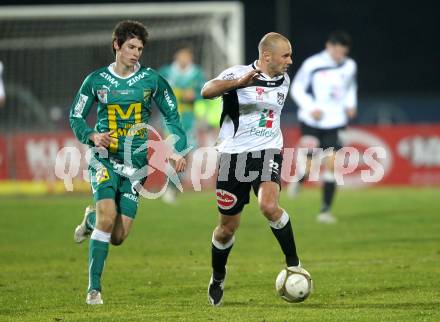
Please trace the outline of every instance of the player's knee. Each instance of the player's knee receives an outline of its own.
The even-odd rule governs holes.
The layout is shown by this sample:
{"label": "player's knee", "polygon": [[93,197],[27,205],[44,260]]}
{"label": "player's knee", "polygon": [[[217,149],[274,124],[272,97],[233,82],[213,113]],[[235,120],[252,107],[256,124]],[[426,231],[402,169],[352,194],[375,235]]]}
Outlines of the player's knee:
{"label": "player's knee", "polygon": [[279,209],[277,202],[273,200],[262,200],[264,201],[260,202],[260,209],[264,216],[271,220],[277,213],[278,207]]}
{"label": "player's knee", "polygon": [[116,216],[114,208],[98,203],[97,206],[97,218],[96,227],[101,230],[106,231],[112,231],[114,224],[115,218]]}
{"label": "player's knee", "polygon": [[228,224],[220,225],[218,230],[219,234],[217,236],[219,240],[218,241],[222,243],[227,243],[234,235],[238,227],[238,225],[234,223],[235,224]]}

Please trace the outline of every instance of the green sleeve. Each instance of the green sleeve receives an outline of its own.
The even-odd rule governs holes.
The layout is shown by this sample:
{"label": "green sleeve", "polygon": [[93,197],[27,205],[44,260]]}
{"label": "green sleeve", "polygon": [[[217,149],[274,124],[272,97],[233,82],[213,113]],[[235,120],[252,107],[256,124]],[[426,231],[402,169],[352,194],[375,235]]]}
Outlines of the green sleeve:
{"label": "green sleeve", "polygon": [[153,98],[162,115],[163,115],[165,119],[165,123],[170,133],[177,135],[179,139],[175,144],[175,149],[179,152],[183,151],[187,146],[187,138],[185,132],[182,127],[177,109],[177,102],[174,94],[170,86],[167,82],[162,76],[158,75],[157,87],[154,94],[153,93]]}
{"label": "green sleeve", "polygon": [[89,139],[90,134],[95,131],[89,127],[86,122],[87,117],[95,99],[92,88],[91,81],[91,75],[89,75],[84,81],[81,87],[76,95],[71,107],[69,117],[70,121],[70,125],[75,135],[79,141],[85,144],[91,144],[91,141]]}

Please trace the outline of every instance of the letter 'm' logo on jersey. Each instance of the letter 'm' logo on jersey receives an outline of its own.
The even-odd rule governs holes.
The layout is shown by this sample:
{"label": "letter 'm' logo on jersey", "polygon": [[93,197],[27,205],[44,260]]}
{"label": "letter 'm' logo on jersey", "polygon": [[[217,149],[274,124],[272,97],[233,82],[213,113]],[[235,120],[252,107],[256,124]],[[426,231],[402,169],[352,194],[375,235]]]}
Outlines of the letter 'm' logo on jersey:
{"label": "letter 'm' logo on jersey", "polygon": [[256,99],[260,101],[264,100],[263,99],[263,96],[265,91],[264,88],[260,87],[256,87],[256,92],[257,94]]}
{"label": "letter 'm' logo on jersey", "polygon": [[274,116],[274,111],[272,110],[264,109],[262,112],[259,122],[259,127],[272,128],[273,124]]}
{"label": "letter 'm' logo on jersey", "polygon": [[104,89],[101,89],[97,90],[97,94],[98,98],[101,103],[106,104],[108,103],[108,90],[103,88]]}
{"label": "letter 'm' logo on jersey", "polygon": [[237,202],[237,197],[233,194],[227,191],[220,189],[216,189],[217,203],[218,207],[225,210],[231,209]]}
{"label": "letter 'm' logo on jersey", "polygon": [[277,103],[282,106],[284,102],[285,98],[284,93],[282,93],[278,92],[277,95]]}

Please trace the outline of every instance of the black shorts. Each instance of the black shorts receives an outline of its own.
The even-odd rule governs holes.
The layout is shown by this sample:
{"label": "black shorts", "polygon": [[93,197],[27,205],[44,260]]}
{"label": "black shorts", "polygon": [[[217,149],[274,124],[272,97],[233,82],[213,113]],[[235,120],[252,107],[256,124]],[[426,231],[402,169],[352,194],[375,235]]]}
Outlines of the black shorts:
{"label": "black shorts", "polygon": [[221,214],[228,215],[235,215],[241,212],[245,205],[249,203],[251,186],[253,188],[255,195],[257,195],[261,182],[269,181],[278,183],[281,189],[280,175],[281,175],[282,156],[279,150],[273,149],[235,154],[224,153],[220,154],[216,187],[216,192],[218,209]]}
{"label": "black shorts", "polygon": [[341,149],[343,145],[340,139],[340,131],[346,128],[344,127],[346,126],[329,129],[321,129],[309,126],[301,121],[300,125],[301,137],[308,136],[312,136],[318,140],[318,146],[315,148],[323,148],[321,149],[333,148],[337,150]]}

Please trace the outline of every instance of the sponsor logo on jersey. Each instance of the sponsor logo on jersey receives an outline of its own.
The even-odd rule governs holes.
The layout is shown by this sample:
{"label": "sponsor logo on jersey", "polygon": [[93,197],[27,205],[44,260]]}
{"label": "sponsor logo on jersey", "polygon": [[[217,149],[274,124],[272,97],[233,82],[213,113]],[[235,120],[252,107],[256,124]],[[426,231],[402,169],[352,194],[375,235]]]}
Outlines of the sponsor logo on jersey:
{"label": "sponsor logo on jersey", "polygon": [[237,197],[233,194],[227,191],[220,189],[216,189],[217,203],[218,207],[225,210],[231,209],[237,202]]}
{"label": "sponsor logo on jersey", "polygon": [[282,93],[278,92],[277,95],[277,103],[282,106],[284,102],[285,98],[285,97],[284,93]]}
{"label": "sponsor logo on jersey", "polygon": [[113,77],[107,73],[105,72],[101,72],[100,75],[102,77],[108,81],[109,83],[115,87],[118,87],[119,86],[119,82]]}
{"label": "sponsor logo on jersey", "polygon": [[140,80],[144,78],[144,77],[148,75],[148,74],[149,73],[145,72],[145,71],[140,74],[136,75],[128,80],[127,82],[128,86],[132,86]]}
{"label": "sponsor logo on jersey", "polygon": [[259,127],[272,128],[273,124],[274,116],[274,111],[272,110],[264,109],[261,115],[259,122]]}
{"label": "sponsor logo on jersey", "polygon": [[138,197],[132,194],[128,193],[124,193],[123,196],[126,198],[131,200],[135,202],[138,202]]}
{"label": "sponsor logo on jersey", "polygon": [[97,94],[98,98],[101,103],[106,104],[108,103],[108,90],[103,88],[104,89],[99,89],[97,90]]}
{"label": "sponsor logo on jersey", "polygon": [[223,80],[231,80],[235,79],[235,74],[233,73],[229,73],[223,76]]}
{"label": "sponsor logo on jersey", "polygon": [[108,180],[109,178],[109,176],[107,168],[103,167],[99,168],[101,169],[98,169],[95,176],[96,176],[96,182],[99,184]]}
{"label": "sponsor logo on jersey", "polygon": [[260,101],[263,101],[263,96],[265,91],[264,88],[260,87],[256,87],[256,95],[257,93],[256,99]]}
{"label": "sponsor logo on jersey", "polygon": [[167,102],[171,109],[171,110],[175,109],[175,105],[173,101],[169,95],[168,91],[166,88],[164,91],[164,96]]}
{"label": "sponsor logo on jersey", "polygon": [[277,135],[277,131],[259,127],[252,127],[250,131],[250,135],[254,135],[260,137],[265,137],[269,138],[270,137],[274,137]]}
{"label": "sponsor logo on jersey", "polygon": [[76,106],[75,104],[74,113],[73,117],[82,117],[82,113],[84,109],[86,103],[89,97],[83,94],[80,94]]}
{"label": "sponsor logo on jersey", "polygon": [[111,93],[113,96],[126,95],[134,94],[135,91],[133,90],[128,89],[124,89],[122,90],[112,90]]}
{"label": "sponsor logo on jersey", "polygon": [[144,103],[148,103],[147,102],[149,99],[151,95],[151,91],[152,93],[151,89],[144,89],[143,94],[143,99]]}

